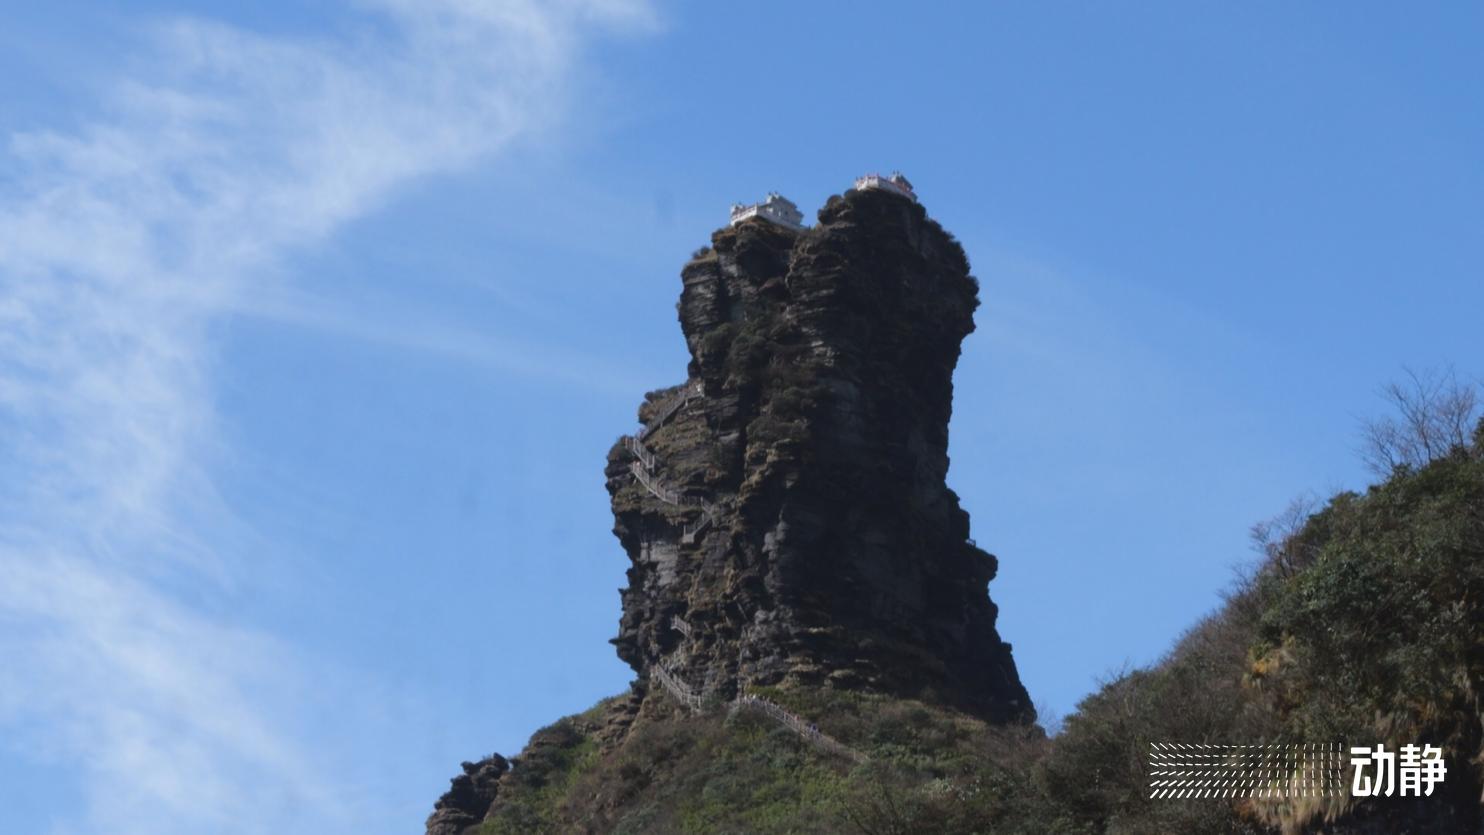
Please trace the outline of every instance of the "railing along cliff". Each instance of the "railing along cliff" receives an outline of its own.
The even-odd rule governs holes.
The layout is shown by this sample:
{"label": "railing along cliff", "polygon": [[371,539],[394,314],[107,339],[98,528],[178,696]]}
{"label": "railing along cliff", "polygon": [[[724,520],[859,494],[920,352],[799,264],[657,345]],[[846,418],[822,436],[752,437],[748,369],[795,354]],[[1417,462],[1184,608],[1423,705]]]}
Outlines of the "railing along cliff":
{"label": "railing along cliff", "polygon": [[685,525],[682,532],[682,541],[686,544],[693,544],[706,527],[713,523],[717,507],[702,500],[701,505],[703,512],[701,517],[697,522]]}
{"label": "railing along cliff", "polygon": [[703,710],[702,696],[684,684],[660,664],[656,663],[650,667],[652,677],[662,685],[675,699],[695,713],[699,713]]}
{"label": "railing along cliff", "polygon": [[665,486],[639,461],[635,461],[630,466],[630,470],[636,480],[658,499],[666,503],[677,506],[694,503],[677,491]]}
{"label": "railing along cliff", "polygon": [[[816,725],[807,721],[771,700],[751,694],[741,694],[730,704],[729,713],[733,715],[742,710],[750,710],[760,713],[797,734],[806,742],[820,750],[860,763],[869,762],[869,757],[819,730]],[[692,712],[698,714],[704,711],[704,696],[680,680],[659,661],[650,665],[650,674],[675,700]],[[691,627],[678,616],[672,616],[670,625],[687,636],[691,635]]]}
{"label": "railing along cliff", "polygon": [[767,699],[751,694],[743,694],[734,701],[731,710],[734,712],[745,709],[759,712],[788,728],[819,749],[862,763],[869,761],[869,756],[842,743],[819,730],[816,725],[808,722],[779,705]]}
{"label": "railing along cliff", "polygon": [[626,436],[622,439],[624,445],[638,460],[630,465],[631,474],[653,496],[663,502],[679,507],[700,507],[703,512],[700,520],[685,525],[682,530],[682,541],[686,544],[693,544],[707,527],[715,522],[716,507],[705,500],[685,495],[679,491],[665,485],[654,473],[659,463],[656,455],[644,444],[644,439],[692,400],[703,395],[703,386],[699,381],[689,385],[662,408],[658,415],[635,436]]}
{"label": "railing along cliff", "polygon": [[629,450],[646,468],[653,470],[656,465],[656,460],[654,455],[644,444],[640,439],[634,436],[624,436],[623,441],[625,448]]}
{"label": "railing along cliff", "polygon": [[693,399],[700,397],[703,393],[703,384],[698,381],[688,386],[663,407],[660,413],[640,430],[637,437],[641,441],[661,426],[670,418]]}

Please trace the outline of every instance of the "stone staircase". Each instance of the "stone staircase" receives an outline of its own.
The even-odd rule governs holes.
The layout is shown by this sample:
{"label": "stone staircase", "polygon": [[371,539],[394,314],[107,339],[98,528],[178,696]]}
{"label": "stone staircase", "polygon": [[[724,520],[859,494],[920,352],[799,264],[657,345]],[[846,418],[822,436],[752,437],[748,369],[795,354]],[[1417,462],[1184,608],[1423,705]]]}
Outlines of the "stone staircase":
{"label": "stone staircase", "polygon": [[[869,762],[869,757],[819,730],[817,726],[770,700],[753,694],[741,694],[731,703],[728,712],[729,717],[745,710],[765,716],[793,732],[813,747],[826,753],[842,757],[858,764]],[[687,685],[661,662],[656,662],[650,668],[651,678],[684,707],[695,715],[704,712],[705,698],[703,693]],[[690,635],[690,626],[678,616],[672,616],[671,626],[686,635]]]}
{"label": "stone staircase", "polygon": [[674,698],[693,713],[701,713],[703,709],[703,697],[700,693],[689,687],[671,673],[659,662],[650,667],[651,677],[656,681]]}
{"label": "stone staircase", "polygon": [[793,731],[810,744],[820,750],[843,757],[859,764],[869,762],[869,757],[863,753],[844,744],[819,730],[815,724],[808,722],[779,705],[767,699],[751,694],[742,694],[732,704],[730,710],[732,714],[745,710],[761,713],[783,726]]}
{"label": "stone staircase", "polygon": [[682,542],[686,544],[694,544],[700,535],[709,525],[713,523],[716,512],[716,506],[703,501],[701,505],[703,513],[700,519],[695,523],[684,526],[682,533]]}
{"label": "stone staircase", "polygon": [[654,454],[647,448],[639,437],[633,436],[623,436],[623,444],[648,470],[653,470],[657,464]]}
{"label": "stone staircase", "polygon": [[[682,530],[682,542],[692,545],[707,528],[717,522],[718,506],[700,498],[686,495],[666,485],[656,474],[659,464],[658,457],[645,445],[645,440],[689,403],[705,394],[700,382],[689,385],[665,405],[636,435],[623,437],[623,445],[636,458],[630,465],[631,475],[655,498],[671,506],[700,508],[702,514],[695,522],[686,524]],[[762,714],[797,734],[814,748],[860,763],[868,762],[868,756],[819,731],[818,727],[769,700],[752,694],[743,694],[731,703],[729,715],[745,710]],[[650,678],[684,707],[696,714],[704,711],[704,694],[688,685],[667,668],[662,660],[650,665]],[[670,618],[669,626],[689,638],[693,632],[691,626],[676,614]]]}
{"label": "stone staircase", "polygon": [[707,527],[716,522],[717,509],[715,505],[703,499],[686,495],[666,485],[656,474],[658,459],[643,441],[693,400],[704,396],[704,386],[698,381],[687,386],[663,406],[657,415],[634,436],[623,436],[623,445],[637,459],[629,465],[631,474],[656,499],[676,507],[699,507],[703,512],[697,521],[683,525],[682,543],[694,544]]}
{"label": "stone staircase", "polygon": [[635,461],[630,466],[630,471],[638,482],[654,497],[665,503],[676,506],[686,506],[692,502],[688,497],[671,488],[666,486],[640,461]]}
{"label": "stone staircase", "polygon": [[671,417],[692,400],[704,396],[704,387],[702,381],[697,381],[689,385],[662,408],[659,414],[640,430],[637,437],[641,441],[651,433],[659,428]]}

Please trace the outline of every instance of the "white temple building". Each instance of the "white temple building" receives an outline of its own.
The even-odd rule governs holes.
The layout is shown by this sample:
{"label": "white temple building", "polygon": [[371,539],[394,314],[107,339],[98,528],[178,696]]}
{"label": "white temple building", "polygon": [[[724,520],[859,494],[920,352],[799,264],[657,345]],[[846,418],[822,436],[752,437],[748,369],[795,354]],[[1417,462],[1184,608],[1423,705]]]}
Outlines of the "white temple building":
{"label": "white temple building", "polygon": [[889,177],[883,178],[878,174],[872,173],[856,178],[855,185],[856,190],[862,190],[875,188],[895,193],[916,202],[917,198],[910,182],[899,172],[893,172]]}
{"label": "white temple building", "polygon": [[751,217],[757,217],[795,231],[801,231],[805,228],[802,223],[803,215],[794,203],[776,192],[769,192],[765,200],[759,203],[749,205],[735,204],[731,207],[730,225],[735,226]]}

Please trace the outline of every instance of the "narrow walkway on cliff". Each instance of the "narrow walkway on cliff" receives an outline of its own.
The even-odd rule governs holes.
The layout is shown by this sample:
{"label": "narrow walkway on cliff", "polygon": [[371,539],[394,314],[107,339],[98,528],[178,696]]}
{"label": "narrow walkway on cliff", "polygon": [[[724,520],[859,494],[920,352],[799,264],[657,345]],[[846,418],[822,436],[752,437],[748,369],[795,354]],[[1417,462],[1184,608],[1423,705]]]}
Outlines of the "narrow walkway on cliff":
{"label": "narrow walkway on cliff", "polygon": [[663,502],[678,507],[698,507],[703,511],[699,520],[683,525],[682,540],[685,544],[693,544],[699,536],[715,520],[716,506],[706,500],[686,495],[666,485],[656,474],[659,464],[657,456],[645,445],[644,440],[693,400],[704,396],[703,384],[698,381],[687,386],[662,407],[659,413],[634,436],[624,436],[623,445],[638,459],[629,465],[632,475],[651,495]]}
{"label": "narrow walkway on cliff", "polygon": [[[794,732],[811,745],[823,751],[849,759],[857,763],[869,762],[869,757],[819,730],[817,726],[772,701],[757,695],[743,693],[731,702],[728,711],[729,718],[744,710],[759,713]],[[651,677],[678,702],[696,715],[705,712],[705,696],[703,692],[686,684],[667,668],[662,661],[650,667]],[[689,637],[692,629],[680,616],[673,615],[670,622],[672,628]]]}
{"label": "narrow walkway on cliff", "polygon": [[704,710],[702,694],[689,687],[677,678],[661,664],[657,663],[651,666],[651,676],[679,702],[693,712],[699,714]]}
{"label": "narrow walkway on cliff", "polygon": [[729,710],[730,715],[746,709],[759,712],[796,733],[813,746],[823,751],[847,758],[857,763],[869,762],[869,756],[844,744],[819,730],[815,724],[808,722],[774,702],[759,696],[748,694],[743,694],[733,701]]}
{"label": "narrow walkway on cliff", "polygon": [[[820,731],[817,726],[770,700],[753,694],[742,694],[730,703],[728,710],[729,717],[745,710],[761,714],[795,733],[805,741],[821,751],[843,757],[857,763],[869,762],[869,756]],[[651,677],[663,687],[675,700],[695,714],[702,714],[705,709],[705,698],[703,693],[687,685],[661,664],[656,662],[651,668]]]}
{"label": "narrow walkway on cliff", "polygon": [[[635,435],[623,437],[623,445],[637,459],[629,465],[632,475],[651,495],[663,502],[678,507],[699,507],[703,511],[700,519],[683,527],[682,538],[686,544],[693,543],[699,535],[714,520],[716,506],[702,499],[685,495],[667,485],[658,477],[659,459],[644,441],[690,402],[703,396],[702,384],[697,382],[690,385],[664,405],[656,416]],[[819,731],[818,727],[770,700],[751,694],[743,694],[730,703],[729,716],[745,710],[759,713],[794,732],[815,748],[861,763],[868,761],[868,756]],[[650,667],[650,677],[674,699],[693,713],[699,714],[705,711],[705,694],[686,684],[660,661]],[[671,627],[690,638],[691,627],[678,615],[671,618]]]}
{"label": "narrow walkway on cliff", "polygon": [[666,421],[692,400],[703,396],[704,392],[703,385],[699,380],[686,387],[683,391],[673,398],[651,422],[643,427],[638,434],[638,440],[642,440],[662,426]]}

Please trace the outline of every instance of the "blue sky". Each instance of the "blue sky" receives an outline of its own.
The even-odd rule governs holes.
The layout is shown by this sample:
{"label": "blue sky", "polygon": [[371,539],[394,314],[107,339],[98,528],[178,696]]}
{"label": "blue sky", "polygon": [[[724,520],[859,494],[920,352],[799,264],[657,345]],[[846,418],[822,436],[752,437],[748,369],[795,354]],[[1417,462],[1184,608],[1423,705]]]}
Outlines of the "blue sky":
{"label": "blue sky", "polygon": [[811,209],[866,170],[907,171],[931,213],[966,244],[984,300],[958,372],[949,479],[972,515],[974,538],[1002,558],[992,593],[1031,695],[1049,715],[1066,713],[1111,670],[1152,661],[1207,610],[1248,555],[1246,529],[1300,494],[1364,485],[1356,425],[1382,408],[1375,389],[1409,365],[1480,374],[1484,113],[1477,105],[1484,17],[1478,5],[1308,4],[941,4],[914,11],[862,3],[420,0],[9,4],[0,42],[0,767],[0,830],[20,833],[415,832],[461,759],[517,750],[534,728],[625,688],[630,674],[611,652],[626,559],[611,535],[601,462],[646,390],[681,381],[686,357],[674,313],[679,267],[737,201],[777,188]]}

